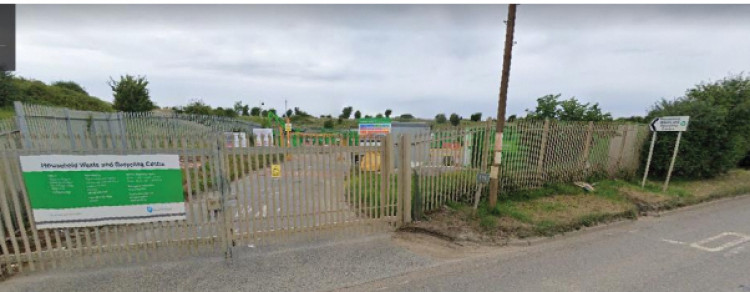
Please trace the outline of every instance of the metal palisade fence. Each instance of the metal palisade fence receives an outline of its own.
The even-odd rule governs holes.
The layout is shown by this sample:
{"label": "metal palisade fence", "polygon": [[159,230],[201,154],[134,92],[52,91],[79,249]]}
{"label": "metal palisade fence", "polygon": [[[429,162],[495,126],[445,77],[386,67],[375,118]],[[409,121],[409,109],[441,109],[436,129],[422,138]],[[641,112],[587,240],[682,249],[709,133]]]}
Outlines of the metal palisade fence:
{"label": "metal palisade fence", "polygon": [[[201,254],[231,256],[235,247],[320,234],[390,230],[411,221],[412,215],[434,210],[448,202],[470,202],[477,190],[477,174],[488,172],[494,143],[494,124],[489,122],[467,127],[453,127],[422,133],[397,136],[360,137],[354,133],[301,134],[289,137],[251,136],[254,125],[238,120],[212,117],[150,113],[108,113],[82,112],[50,107],[16,104],[17,118],[0,121],[0,271],[5,276],[22,271],[66,267],[88,267],[156,259],[178,259]],[[30,198],[28,180],[20,161],[26,157],[52,157],[47,155],[108,156],[170,155],[179,161],[181,203],[184,208],[184,218],[151,222],[50,228],[38,224]],[[507,196],[518,190],[537,188],[547,183],[583,180],[596,176],[624,177],[633,175],[638,170],[640,150],[647,134],[646,126],[607,122],[520,121],[506,125],[502,160],[500,196]],[[243,132],[237,143],[227,143],[225,132]],[[488,189],[484,187],[479,189],[486,198]]]}
{"label": "metal palisade fence", "polygon": [[[31,109],[25,108],[25,121],[28,131],[15,131],[0,137],[0,234],[0,271],[3,275],[61,267],[91,267],[148,260],[175,259],[202,254],[231,256],[235,247],[329,232],[341,235],[379,230],[390,230],[410,220],[403,210],[411,206],[401,198],[410,191],[407,183],[398,184],[399,170],[409,170],[409,165],[394,165],[392,137],[362,138],[351,144],[340,136],[323,139],[313,136],[302,136],[298,147],[283,147],[279,137],[261,137],[241,136],[241,143],[227,143],[224,134],[216,131],[180,130],[191,127],[205,127],[204,123],[180,120],[178,127],[173,123],[128,123],[150,115],[137,113],[119,115],[125,126],[125,131],[96,131],[88,127],[69,130],[65,120],[48,119]],[[38,211],[31,202],[28,174],[22,167],[22,159],[30,157],[52,157],[48,155],[91,157],[153,155],[170,155],[178,157],[184,219],[122,224],[105,224],[75,227],[47,227],[34,218]],[[112,119],[101,119],[99,129],[116,128]],[[267,146],[253,142],[253,138],[276,140]],[[47,121],[55,121],[62,126],[56,129]]]}

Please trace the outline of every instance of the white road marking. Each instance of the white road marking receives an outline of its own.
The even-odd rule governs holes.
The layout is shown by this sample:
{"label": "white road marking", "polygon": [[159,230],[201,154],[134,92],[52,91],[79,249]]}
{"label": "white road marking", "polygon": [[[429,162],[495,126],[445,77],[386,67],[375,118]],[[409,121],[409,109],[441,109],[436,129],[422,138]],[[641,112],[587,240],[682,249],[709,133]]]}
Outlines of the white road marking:
{"label": "white road marking", "polygon": [[672,240],[666,239],[661,239],[662,241],[673,244],[682,245],[686,245],[687,243],[679,241]]}
{"label": "white road marking", "polygon": [[[725,232],[718,235],[696,242],[690,244],[690,246],[699,249],[710,252],[717,252],[741,244],[745,242],[750,241],[750,236],[738,233],[732,232]],[[727,242],[722,245],[715,247],[707,247],[703,245],[727,236],[733,236],[738,238],[732,241]]]}

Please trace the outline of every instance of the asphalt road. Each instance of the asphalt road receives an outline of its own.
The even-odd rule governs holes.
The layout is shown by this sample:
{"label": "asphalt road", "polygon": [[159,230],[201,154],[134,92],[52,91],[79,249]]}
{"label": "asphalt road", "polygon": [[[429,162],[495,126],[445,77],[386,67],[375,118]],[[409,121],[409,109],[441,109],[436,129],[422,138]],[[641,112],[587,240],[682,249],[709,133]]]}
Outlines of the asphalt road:
{"label": "asphalt road", "polygon": [[[334,289],[345,291],[750,291],[750,195],[677,211],[658,217],[649,217],[576,233],[524,247],[515,246],[485,249],[478,253],[467,253],[453,257],[437,257],[426,251],[434,247],[412,241],[407,245],[391,238],[391,234],[375,232],[372,236],[331,230],[332,234],[316,233],[319,239],[300,244],[287,240],[265,245],[236,247],[234,260],[229,264],[215,255],[189,257],[178,261],[160,261],[119,265],[102,268],[70,268],[18,275],[0,283],[0,291],[300,291],[328,291]],[[352,239],[343,241],[333,240],[331,235]]]}
{"label": "asphalt road", "polygon": [[750,291],[750,195],[687,209],[679,210],[657,218],[651,217],[546,242],[512,252],[441,265],[345,289],[352,291],[633,291]]}

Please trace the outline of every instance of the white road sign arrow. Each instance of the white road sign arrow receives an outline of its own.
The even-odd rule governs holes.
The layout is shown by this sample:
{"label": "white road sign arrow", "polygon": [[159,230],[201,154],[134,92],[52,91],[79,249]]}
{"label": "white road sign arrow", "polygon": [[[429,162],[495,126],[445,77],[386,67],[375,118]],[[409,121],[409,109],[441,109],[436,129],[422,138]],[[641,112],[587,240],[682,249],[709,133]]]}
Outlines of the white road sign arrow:
{"label": "white road sign arrow", "polygon": [[650,127],[651,131],[658,131],[656,132],[666,131],[679,132],[686,131],[689,121],[689,116],[669,116],[667,117],[660,117],[655,119],[650,123]]}

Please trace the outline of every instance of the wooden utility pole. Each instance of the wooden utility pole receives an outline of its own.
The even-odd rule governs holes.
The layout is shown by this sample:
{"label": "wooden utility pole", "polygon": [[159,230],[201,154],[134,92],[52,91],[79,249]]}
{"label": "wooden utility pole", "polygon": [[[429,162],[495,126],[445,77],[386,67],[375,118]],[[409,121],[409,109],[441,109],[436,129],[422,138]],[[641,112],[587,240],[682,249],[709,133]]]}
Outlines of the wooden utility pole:
{"label": "wooden utility pole", "polygon": [[508,11],[508,18],[506,22],[506,34],[501,81],[498,106],[496,126],[494,157],[490,173],[490,183],[489,204],[490,208],[495,208],[497,201],[498,190],[499,184],[499,173],[502,155],[503,129],[505,124],[505,120],[507,96],[510,68],[514,35],[514,29],[516,14],[516,10],[517,4],[509,4]]}

